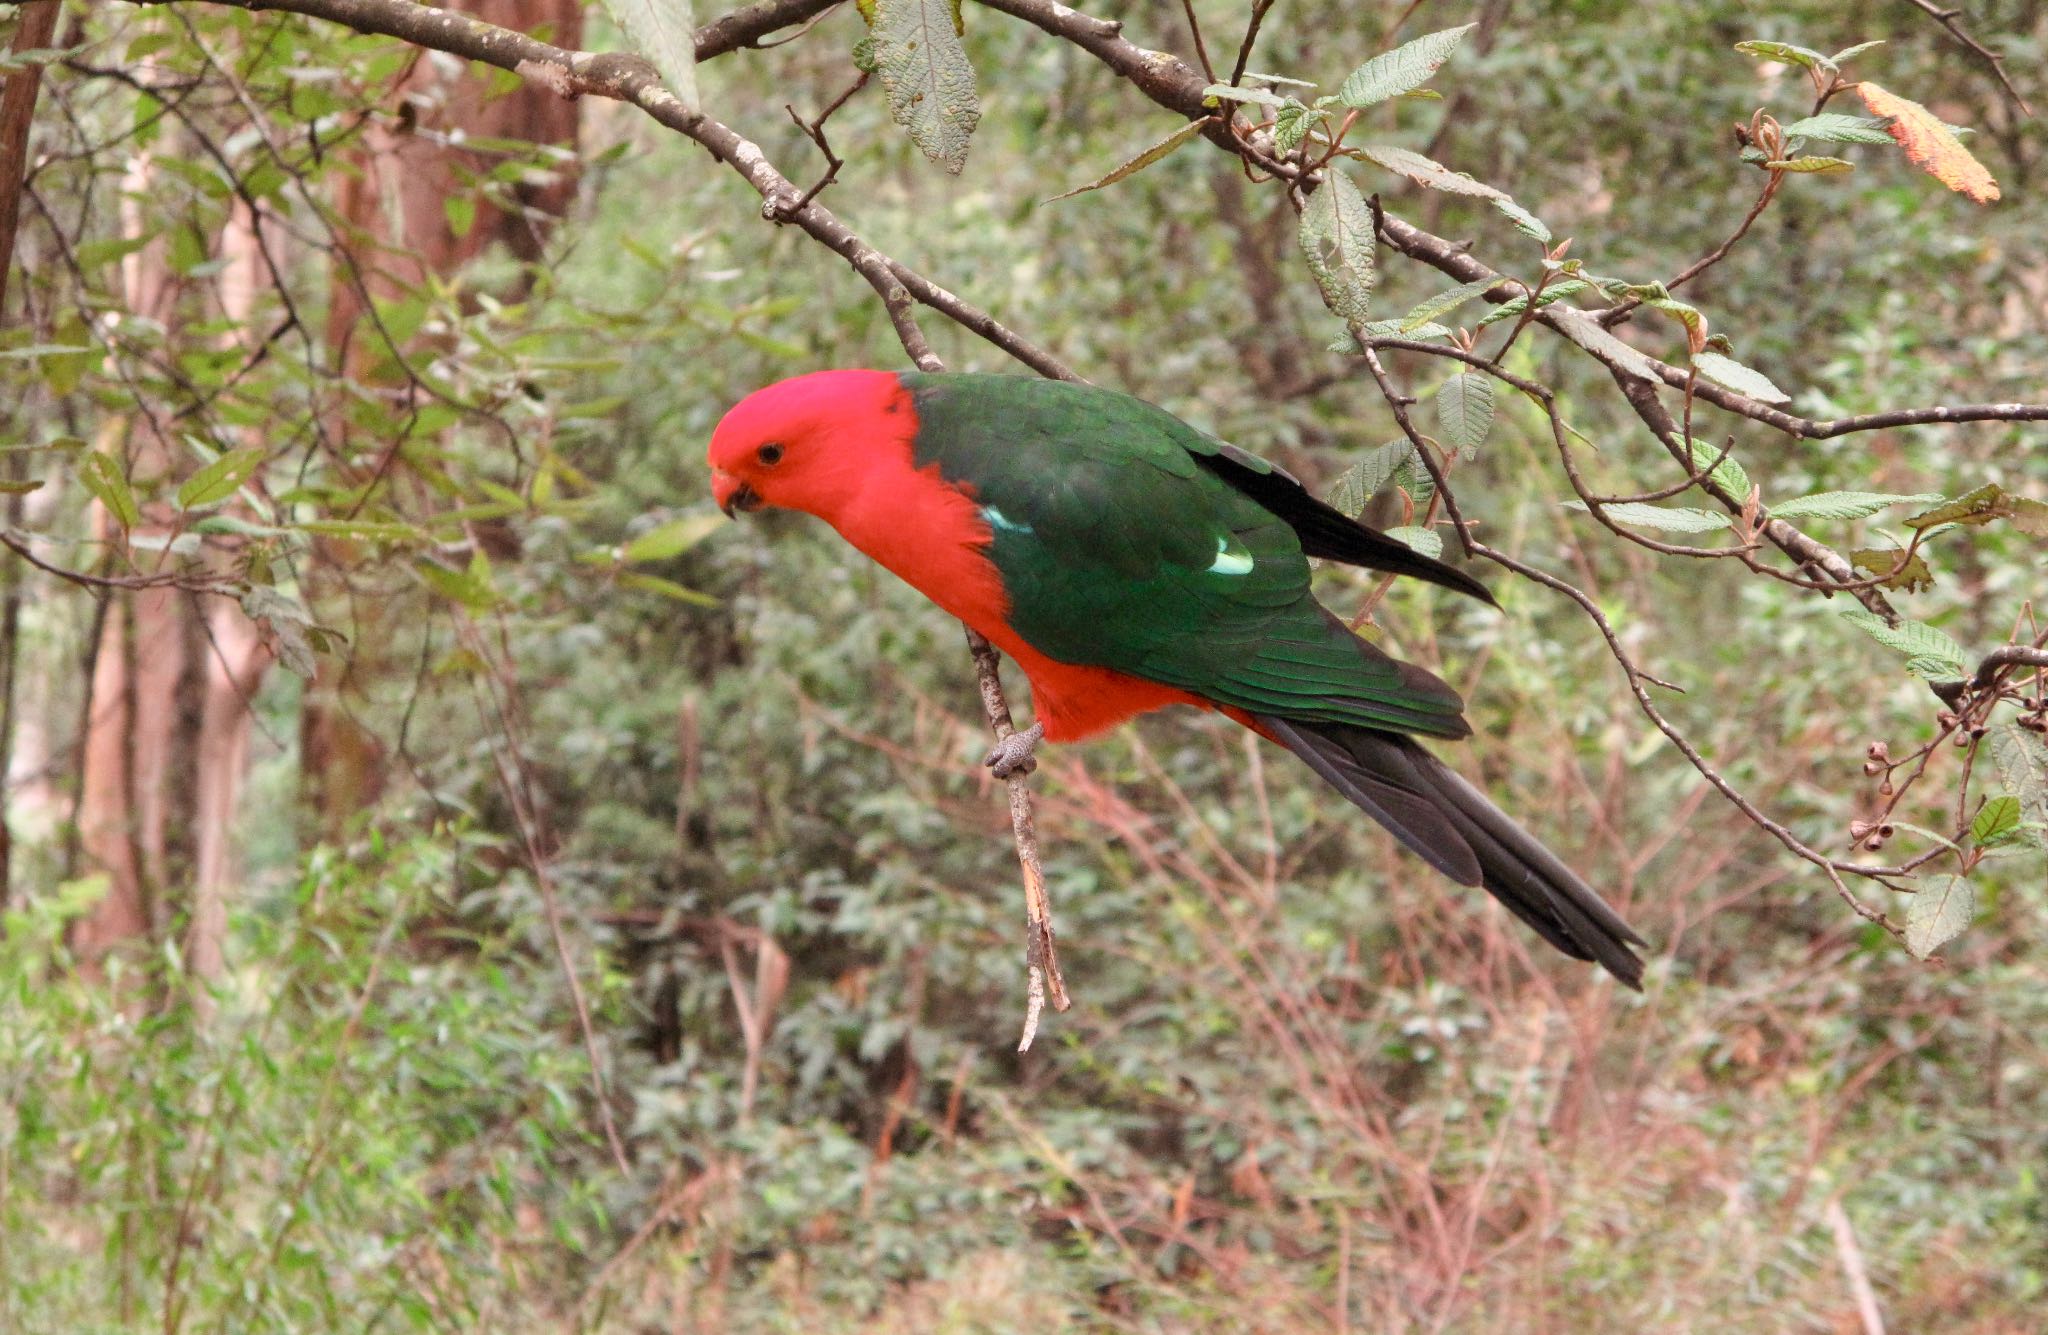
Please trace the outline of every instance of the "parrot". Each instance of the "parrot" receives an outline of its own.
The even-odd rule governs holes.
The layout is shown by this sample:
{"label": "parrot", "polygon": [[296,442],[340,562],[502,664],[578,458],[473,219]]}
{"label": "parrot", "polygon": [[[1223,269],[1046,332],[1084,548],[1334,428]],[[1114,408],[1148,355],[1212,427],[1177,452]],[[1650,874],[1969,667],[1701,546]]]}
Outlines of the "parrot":
{"label": "parrot", "polygon": [[1482,582],[1326,505],[1286,471],[1133,396],[1086,384],[1014,375],[835,369],[795,376],[748,394],[716,424],[708,448],[713,499],[729,517],[770,506],[811,514],[1006,654],[1029,680],[1035,723],[999,743],[986,762],[1000,778],[1032,768],[1039,743],[1080,741],[1145,712],[1182,704],[1218,712],[1293,754],[1410,851],[1455,882],[1484,888],[1553,947],[1640,990],[1645,942],[1577,873],[1415,739],[1469,737],[1461,696],[1431,672],[1388,656],[1320,604],[1311,591],[1312,557],[1425,581],[1494,604]]}

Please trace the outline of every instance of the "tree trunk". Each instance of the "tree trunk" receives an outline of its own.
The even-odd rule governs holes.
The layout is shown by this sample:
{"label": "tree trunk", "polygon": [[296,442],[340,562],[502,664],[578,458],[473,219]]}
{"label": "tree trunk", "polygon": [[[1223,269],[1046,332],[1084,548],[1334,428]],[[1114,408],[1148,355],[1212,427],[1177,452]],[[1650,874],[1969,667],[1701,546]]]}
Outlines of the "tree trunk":
{"label": "tree trunk", "polygon": [[[540,257],[549,221],[563,212],[574,197],[575,173],[567,165],[546,182],[519,185],[508,208],[480,205],[468,230],[458,236],[443,205],[471,178],[486,175],[493,157],[449,145],[447,133],[574,146],[578,122],[578,106],[531,81],[497,97],[488,96],[493,80],[421,56],[397,88],[406,116],[367,127],[356,167],[338,190],[335,209],[349,230],[373,241],[333,275],[326,335],[341,374],[359,383],[378,384],[396,390],[388,360],[363,318],[370,302],[396,299],[460,268],[495,241],[529,262]],[[411,678],[412,666],[394,642],[404,621],[389,599],[348,597],[353,544],[325,539],[314,546],[306,573],[309,599],[352,635],[348,662],[322,656],[319,679],[306,693],[300,721],[302,791],[314,837],[337,838],[351,818],[378,800],[387,783],[388,750],[375,733],[375,695],[381,683]],[[549,27],[557,45],[579,46],[584,26],[581,0],[462,0],[458,7],[485,21],[530,32]],[[337,421],[334,435],[345,440],[347,426]],[[379,441],[372,451],[380,456],[390,443]]]}

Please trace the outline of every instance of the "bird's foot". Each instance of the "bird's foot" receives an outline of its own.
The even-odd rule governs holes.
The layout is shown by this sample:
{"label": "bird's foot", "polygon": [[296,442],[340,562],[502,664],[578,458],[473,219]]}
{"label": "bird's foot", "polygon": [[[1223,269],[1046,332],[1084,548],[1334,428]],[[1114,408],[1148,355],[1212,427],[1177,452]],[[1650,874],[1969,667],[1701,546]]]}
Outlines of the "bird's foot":
{"label": "bird's foot", "polygon": [[1025,730],[1011,733],[988,752],[984,762],[998,779],[1007,779],[1015,775],[1031,773],[1036,768],[1035,750],[1045,734],[1043,724],[1039,723]]}

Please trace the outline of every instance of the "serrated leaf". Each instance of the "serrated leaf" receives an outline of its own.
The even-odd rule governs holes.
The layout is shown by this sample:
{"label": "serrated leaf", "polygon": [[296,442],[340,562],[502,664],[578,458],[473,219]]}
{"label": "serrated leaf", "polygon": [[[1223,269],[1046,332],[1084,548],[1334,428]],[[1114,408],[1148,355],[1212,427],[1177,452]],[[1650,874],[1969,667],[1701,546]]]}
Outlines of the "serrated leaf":
{"label": "serrated leaf", "polygon": [[1497,277],[1490,277],[1456,287],[1427,299],[1413,308],[1396,323],[1396,333],[1406,334],[1429,323],[1500,285],[1507,280]]}
{"label": "serrated leaf", "polygon": [[1276,109],[1283,105],[1283,98],[1278,94],[1266,89],[1219,83],[1211,83],[1202,90],[1202,96],[1205,101],[1250,103]]}
{"label": "serrated leaf", "polygon": [[1872,576],[1882,576],[1880,587],[1908,592],[1921,592],[1932,588],[1935,582],[1932,572],[1923,558],[1917,554],[1907,557],[1902,549],[1855,549],[1848,555],[1852,567]]}
{"label": "serrated leaf", "polygon": [[1364,157],[1385,169],[1428,187],[1448,192],[1497,201],[1508,197],[1505,193],[1464,173],[1457,172],[1419,153],[1401,147],[1373,145],[1363,147],[1359,150]]}
{"label": "serrated leaf", "polygon": [[2010,503],[2011,514],[2007,517],[2014,528],[2032,537],[2048,537],[2048,503],[2026,498],[2011,498]]}
{"label": "serrated leaf", "polygon": [[634,537],[619,549],[618,559],[628,565],[670,559],[695,545],[728,521],[714,511],[671,520]]}
{"label": "serrated leaf", "polygon": [[1553,241],[1552,233],[1543,222],[1506,195],[1489,198],[1494,208],[1509,218],[1517,230],[1547,246]]}
{"label": "serrated leaf", "polygon": [[2002,487],[1995,483],[1982,486],[1960,497],[1903,520],[1904,525],[1917,530],[1923,530],[1942,524],[1984,525],[2009,514],[2009,499]]}
{"label": "serrated leaf", "polygon": [[698,111],[700,103],[696,78],[695,29],[691,0],[604,0],[604,8],[638,53],[651,62],[669,88],[689,111]]}
{"label": "serrated leaf", "polygon": [[1944,632],[1921,623],[1904,620],[1894,627],[1876,615],[1859,607],[1841,609],[1842,617],[1888,648],[1908,656],[1907,668],[1914,675],[1930,680],[1958,679],[1967,675],[1963,651],[1960,645]]}
{"label": "serrated leaf", "polygon": [[1829,112],[1806,118],[1781,127],[1787,139],[1800,138],[1819,141],[1886,145],[1893,142],[1883,120]]}
{"label": "serrated leaf", "polygon": [[2035,824],[2048,824],[2048,739],[2008,721],[1990,732],[1991,753],[2003,789],[2018,798],[2026,821]]}
{"label": "serrated leaf", "polygon": [[[1580,279],[1567,279],[1546,287],[1539,295],[1537,302],[1538,309],[1591,288],[1592,284]],[[1518,317],[1528,305],[1528,296],[1521,295],[1509,299],[1494,308],[1480,321],[1478,327],[1483,328],[1501,321]]]}
{"label": "serrated leaf", "polygon": [[1737,43],[1734,49],[1741,53],[1778,63],[1832,72],[1836,69],[1835,62],[1830,58],[1810,49],[1786,43],[1762,40],[1750,40]]}
{"label": "serrated leaf", "polygon": [[1768,169],[1797,174],[1838,174],[1852,172],[1855,165],[1848,160],[1832,157],[1807,155],[1788,159],[1768,159],[1764,164]]}
{"label": "serrated leaf", "polygon": [[79,480],[88,492],[100,501],[114,519],[125,529],[133,528],[140,520],[139,508],[121,462],[106,452],[94,451],[81,456],[79,467]]}
{"label": "serrated leaf", "polygon": [[1643,306],[1671,316],[1679,322],[1686,331],[1689,353],[1696,358],[1701,355],[1716,355],[1704,352],[1708,339],[1708,321],[1704,313],[1688,303],[1664,295],[1642,298]]}
{"label": "serrated leaf", "polygon": [[1905,913],[1905,945],[1917,958],[1926,959],[1969,927],[1975,915],[1975,892],[1971,882],[1959,875],[1950,875],[1941,882],[1921,889],[1912,896]]}
{"label": "serrated leaf", "polygon": [[1838,66],[1852,58],[1867,51],[1886,44],[1885,39],[1877,39],[1856,44],[1834,53],[1829,60]]}
{"label": "serrated leaf", "polygon": [[1785,519],[1816,519],[1848,521],[1867,517],[1893,505],[1906,504],[1924,504],[1944,499],[1939,493],[1896,494],[1849,491],[1832,491],[1811,494],[1771,505],[1768,510],[1771,517]]}
{"label": "serrated leaf", "polygon": [[1441,535],[1435,529],[1416,526],[1399,526],[1385,531],[1385,535],[1403,543],[1420,554],[1433,559],[1441,557],[1443,546]]}
{"label": "serrated leaf", "polygon": [[1097,180],[1051,197],[1043,202],[1048,204],[1117,183],[1162,160],[1200,133],[1206,122],[1197,120],[1188,122],[1160,141],[1144,150]]}
{"label": "serrated leaf", "polygon": [[1983,205],[2001,198],[1999,187],[1989,172],[1960,141],[1949,127],[1921,104],[1892,93],[1867,80],[1856,87],[1867,108],[1880,117],[1889,118],[1888,133],[1904,149],[1909,159],[1949,188]]}
{"label": "serrated leaf", "polygon": [[1319,114],[1299,102],[1290,100],[1277,110],[1272,132],[1276,151],[1283,156],[1297,149],[1306,138]]}
{"label": "serrated leaf", "polygon": [[1328,503],[1348,516],[1356,518],[1374,496],[1392,480],[1403,464],[1413,457],[1413,445],[1404,438],[1370,450],[1341,475],[1332,487]]}
{"label": "serrated leaf", "polygon": [[308,681],[317,677],[317,663],[308,631],[312,618],[303,604],[271,587],[259,585],[249,589],[240,599],[241,608],[251,620],[269,629],[279,660],[290,671]]}
{"label": "serrated leaf", "polygon": [[1396,468],[1391,482],[1408,495],[1412,504],[1419,508],[1427,505],[1436,494],[1435,481],[1420,457],[1411,445],[1406,455]]}
{"label": "serrated leaf", "polygon": [[1714,466],[1706,475],[1708,480],[1732,496],[1746,501],[1752,489],[1752,484],[1745,470],[1730,451],[1724,458],[1719,448],[1694,440],[1689,443],[1689,455],[1692,470],[1696,472],[1714,462]]}
{"label": "serrated leaf", "polygon": [[1250,70],[1246,70],[1243,75],[1244,79],[1255,80],[1276,86],[1282,86],[1309,89],[1318,86],[1315,82],[1287,76]]}
{"label": "serrated leaf", "polygon": [[1980,847],[1991,847],[2011,841],[2017,836],[2023,820],[2021,804],[2017,797],[2002,794],[1990,798],[1979,810],[1972,823],[1971,840]]}
{"label": "serrated leaf", "polygon": [[975,77],[945,0],[877,0],[872,31],[876,64],[886,91],[893,120],[904,127],[927,158],[955,174],[963,170],[969,141],[980,116]]}
{"label": "serrated leaf", "polygon": [[[1732,520],[1726,513],[1693,508],[1667,507],[1639,502],[1620,502],[1602,506],[1602,512],[1616,523],[1674,533],[1701,533],[1729,527]],[[1566,509],[1588,510],[1588,506],[1582,501],[1564,502]]]}
{"label": "serrated leaf", "polygon": [[1419,87],[1437,71],[1476,24],[1465,25],[1428,34],[1370,60],[1356,69],[1344,82],[1336,96],[1339,104],[1352,108],[1369,107]]}
{"label": "serrated leaf", "polygon": [[1484,444],[1490,432],[1494,416],[1493,386],[1488,376],[1476,370],[1458,373],[1445,382],[1435,398],[1435,409],[1444,441],[1470,457]]}
{"label": "serrated leaf", "polygon": [[1786,403],[1790,397],[1761,373],[1717,352],[1697,351],[1692,356],[1692,362],[1702,376],[1726,388],[1763,403]]}
{"label": "serrated leaf", "polygon": [[1362,196],[1346,175],[1333,169],[1325,173],[1324,184],[1309,197],[1300,218],[1299,241],[1328,307],[1349,324],[1365,323],[1376,278],[1374,255],[1375,236],[1372,216]]}
{"label": "serrated leaf", "polygon": [[267,451],[260,447],[249,447],[225,454],[197,471],[180,486],[177,495],[178,507],[189,510],[216,503],[232,496],[263,463],[267,457]]}
{"label": "serrated leaf", "polygon": [[[1402,320],[1383,320],[1370,322],[1359,327],[1358,334],[1365,338],[1403,337],[1415,340],[1424,340],[1450,337],[1454,331],[1440,324],[1425,323],[1411,329],[1405,328]],[[1342,350],[1355,351],[1357,346],[1355,340],[1348,340]]]}

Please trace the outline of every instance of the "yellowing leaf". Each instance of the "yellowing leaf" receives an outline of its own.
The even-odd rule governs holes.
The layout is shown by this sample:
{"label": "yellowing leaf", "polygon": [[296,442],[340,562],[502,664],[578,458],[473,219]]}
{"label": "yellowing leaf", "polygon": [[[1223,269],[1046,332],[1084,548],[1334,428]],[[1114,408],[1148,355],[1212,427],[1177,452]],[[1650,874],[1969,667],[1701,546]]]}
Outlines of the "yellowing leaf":
{"label": "yellowing leaf", "polygon": [[1858,91],[1867,108],[1875,114],[1893,119],[1887,130],[1913,161],[1948,187],[1981,204],[2000,199],[1999,187],[1988,171],[1933,113],[1919,103],[1900,97],[1869,81],[1858,84]]}

